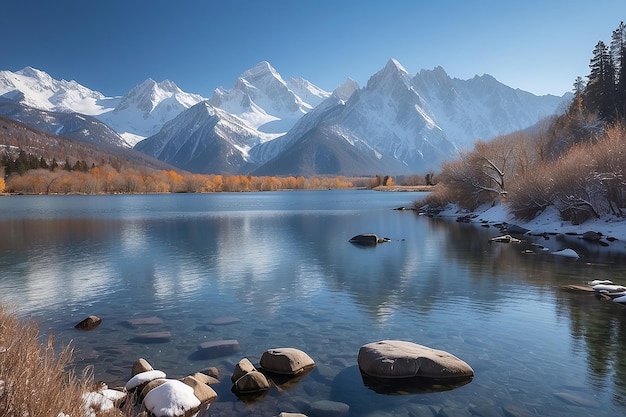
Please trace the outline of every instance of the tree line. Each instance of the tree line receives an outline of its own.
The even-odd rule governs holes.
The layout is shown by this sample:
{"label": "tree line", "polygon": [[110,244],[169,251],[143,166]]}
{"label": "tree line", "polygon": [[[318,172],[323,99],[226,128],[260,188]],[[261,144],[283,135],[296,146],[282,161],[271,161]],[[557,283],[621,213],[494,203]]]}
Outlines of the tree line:
{"label": "tree line", "polygon": [[479,140],[472,150],[463,153],[459,159],[445,163],[437,179],[438,184],[434,192],[417,205],[435,208],[454,203],[465,209],[473,210],[482,205],[505,201],[512,212],[517,218],[530,220],[549,207],[555,207],[563,219],[578,223],[607,214],[622,217],[626,208],[626,128],[623,122],[626,118],[626,31],[623,21],[613,33],[610,48],[600,40],[593,51],[586,83],[579,76],[574,83],[574,98],[565,112],[538,125],[534,130],[499,136],[487,142]]}
{"label": "tree line", "polygon": [[590,62],[590,71],[586,83],[581,76],[574,81],[575,106],[578,111],[584,110],[591,113],[596,113],[604,120],[608,122],[623,120],[626,115],[626,26],[623,21],[612,33],[609,45],[601,40],[595,45]]}
{"label": "tree line", "polygon": [[150,193],[239,192],[258,191],[270,191],[292,189],[341,189],[354,187],[353,181],[345,177],[283,177],[240,175],[211,175],[180,173],[173,170],[154,170],[143,168],[122,168],[118,171],[109,165],[98,165],[87,170],[58,168],[53,170],[40,167],[28,170],[21,175],[17,172],[9,176],[3,185],[4,191],[11,193],[34,194],[53,194]]}

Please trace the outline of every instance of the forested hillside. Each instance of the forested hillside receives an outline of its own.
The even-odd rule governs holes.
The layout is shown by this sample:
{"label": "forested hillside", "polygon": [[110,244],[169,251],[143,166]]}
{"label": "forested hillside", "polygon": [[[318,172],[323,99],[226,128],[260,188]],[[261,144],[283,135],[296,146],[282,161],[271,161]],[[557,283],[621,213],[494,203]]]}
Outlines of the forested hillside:
{"label": "forested hillside", "polygon": [[482,205],[505,200],[514,215],[522,219],[531,219],[550,206],[555,206],[564,220],[580,223],[590,218],[611,215],[622,217],[626,208],[626,95],[626,27],[623,22],[613,31],[609,45],[600,40],[593,49],[586,81],[580,76],[574,82],[574,98],[565,114],[546,121],[532,129],[496,138],[488,142],[478,142],[471,151],[466,152],[457,160],[446,163],[437,179],[437,188],[419,205],[434,208],[454,203],[465,209],[473,210]]}

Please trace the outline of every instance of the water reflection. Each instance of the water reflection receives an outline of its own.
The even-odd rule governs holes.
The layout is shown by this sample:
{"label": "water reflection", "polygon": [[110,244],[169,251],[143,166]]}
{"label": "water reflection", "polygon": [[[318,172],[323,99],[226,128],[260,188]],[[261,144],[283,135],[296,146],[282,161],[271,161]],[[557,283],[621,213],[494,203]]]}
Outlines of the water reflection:
{"label": "water reflection", "polygon": [[[449,237],[446,255],[449,259],[459,259],[471,273],[474,280],[486,277],[493,286],[501,286],[504,279],[525,282],[546,295],[555,297],[554,307],[563,326],[568,326],[573,342],[572,351],[584,350],[589,378],[594,390],[605,392],[608,384],[614,385],[615,391],[612,399],[620,406],[626,405],[626,361],[623,356],[626,351],[626,308],[609,301],[600,301],[591,293],[563,290],[563,286],[571,284],[581,285],[592,279],[607,279],[619,282],[624,279],[623,252],[619,243],[608,249],[593,242],[589,243],[575,236],[551,236],[552,242],[543,238],[525,237],[525,244],[484,244],[488,239],[499,234],[495,229],[485,230],[472,225],[461,225],[443,220],[432,220],[428,223],[435,229],[446,231]],[[549,253],[564,248],[572,248],[583,256],[576,260],[554,256]],[[532,243],[542,244],[551,248],[547,251],[539,250]],[[494,288],[493,295],[504,296],[498,288]],[[535,252],[530,254],[525,251]]]}
{"label": "water reflection", "polygon": [[[402,204],[393,196],[370,193],[373,202],[351,198],[351,193],[297,194],[283,193],[237,196],[126,196],[69,200],[67,213],[60,199],[49,201],[22,218],[15,209],[0,221],[0,269],[0,301],[16,305],[19,312],[43,318],[45,327],[77,343],[81,364],[96,363],[103,379],[123,380],[130,364],[138,357],[145,357],[175,376],[197,371],[199,366],[218,366],[227,372],[240,357],[218,358],[206,364],[188,360],[199,342],[221,339],[238,339],[242,355],[257,359],[264,349],[288,345],[304,349],[320,366],[290,390],[288,397],[340,400],[352,406],[351,416],[377,411],[401,415],[419,415],[420,406],[446,408],[448,414],[468,415],[470,406],[501,411],[503,403],[511,402],[535,415],[590,415],[590,405],[560,404],[566,400],[592,398],[603,407],[597,415],[620,415],[626,407],[626,310],[620,305],[595,299],[592,295],[561,290],[562,285],[583,283],[592,278],[620,281],[626,271],[617,253],[589,262],[597,247],[585,250],[585,243],[574,238],[575,248],[587,257],[581,260],[557,258],[529,244],[489,244],[489,238],[499,235],[498,229],[418,217],[411,212],[389,210]],[[400,397],[378,394],[364,386],[359,371],[353,367],[360,345],[385,338],[405,339],[450,351],[469,362],[477,374],[471,383],[450,392]],[[106,316],[97,333],[74,333],[70,326],[93,312]],[[150,346],[133,342],[138,332],[171,331],[171,342]],[[376,233],[392,240],[369,249],[347,243],[358,233]],[[127,319],[158,316],[164,323],[145,329],[120,325]],[[226,327],[212,324],[213,318],[234,316],[242,320]],[[554,250],[570,242],[550,237],[548,241],[536,239]],[[219,398],[238,404],[226,385]],[[259,403],[280,402],[285,398],[269,396]],[[55,215],[36,217],[50,209]],[[77,201],[90,209],[79,211]]]}

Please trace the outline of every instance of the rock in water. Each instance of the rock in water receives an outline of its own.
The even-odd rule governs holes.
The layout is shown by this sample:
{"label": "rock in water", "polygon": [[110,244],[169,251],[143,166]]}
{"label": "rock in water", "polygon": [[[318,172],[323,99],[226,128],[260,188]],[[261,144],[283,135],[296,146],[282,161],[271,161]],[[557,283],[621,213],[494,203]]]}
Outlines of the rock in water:
{"label": "rock in water", "polygon": [[361,371],[370,376],[380,378],[407,378],[418,377],[442,379],[463,379],[473,377],[474,373],[472,369],[467,363],[447,352],[405,341],[391,340],[385,340],[364,345],[360,348],[358,356],[358,364]]}
{"label": "rock in water", "polygon": [[278,348],[276,349],[271,349],[263,353],[260,362],[261,367],[265,370],[279,374],[296,375],[309,370],[315,367],[315,362],[304,352],[294,348]]}
{"label": "rock in water", "polygon": [[85,330],[92,330],[99,326],[101,324],[102,320],[102,319],[97,316],[93,315],[91,315],[74,326],[76,329]]}

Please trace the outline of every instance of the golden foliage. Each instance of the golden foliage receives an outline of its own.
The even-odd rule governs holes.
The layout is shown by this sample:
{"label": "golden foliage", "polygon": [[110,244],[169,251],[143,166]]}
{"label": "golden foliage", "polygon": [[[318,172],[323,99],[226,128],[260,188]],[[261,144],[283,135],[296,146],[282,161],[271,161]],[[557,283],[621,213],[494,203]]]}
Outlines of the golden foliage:
{"label": "golden foliage", "polygon": [[13,193],[36,194],[62,194],[143,193],[247,192],[252,191],[268,191],[302,189],[337,189],[353,187],[353,183],[346,177],[281,177],[267,176],[259,177],[239,175],[209,175],[182,173],[174,171],[123,168],[118,171],[108,164],[91,167],[87,172],[75,171],[38,169],[26,171],[23,175],[12,174],[6,182],[6,191]]}

